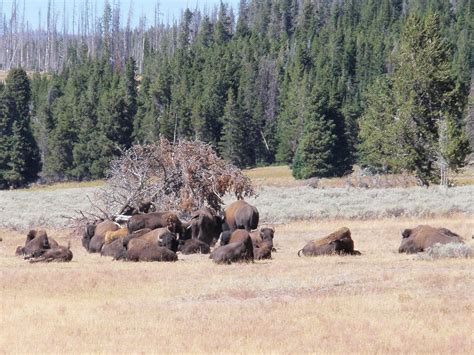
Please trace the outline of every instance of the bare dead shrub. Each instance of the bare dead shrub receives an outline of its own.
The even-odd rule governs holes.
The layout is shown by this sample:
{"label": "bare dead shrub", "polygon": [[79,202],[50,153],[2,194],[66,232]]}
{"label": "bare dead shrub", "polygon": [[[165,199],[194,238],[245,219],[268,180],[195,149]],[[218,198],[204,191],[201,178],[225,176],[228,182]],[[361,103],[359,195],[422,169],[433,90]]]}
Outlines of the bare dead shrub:
{"label": "bare dead shrub", "polygon": [[210,145],[197,141],[183,141],[173,144],[162,138],[158,143],[149,145],[136,145],[124,152],[121,157],[111,162],[110,168],[104,188],[99,189],[92,200],[97,210],[108,219],[127,210],[133,209],[140,210],[140,205],[146,202],[150,202],[159,210],[171,210],[187,213],[206,205],[218,211],[221,210],[224,195],[229,193],[240,199],[255,194],[251,181],[240,169],[218,157]]}

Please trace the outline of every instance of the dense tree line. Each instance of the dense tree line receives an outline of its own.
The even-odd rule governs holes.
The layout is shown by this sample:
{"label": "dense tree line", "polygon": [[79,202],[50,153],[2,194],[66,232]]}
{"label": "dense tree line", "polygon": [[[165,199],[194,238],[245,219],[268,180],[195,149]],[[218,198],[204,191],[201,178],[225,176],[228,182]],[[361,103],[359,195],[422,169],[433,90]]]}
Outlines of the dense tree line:
{"label": "dense tree line", "polygon": [[156,28],[143,32],[143,48],[140,56],[118,51],[113,43],[111,6],[106,5],[102,19],[101,51],[92,56],[87,42],[69,47],[66,59],[60,69],[48,75],[33,74],[28,90],[29,110],[7,114],[12,96],[18,101],[21,95],[12,95],[8,80],[1,89],[0,130],[33,132],[34,138],[25,139],[34,167],[19,180],[9,178],[15,169],[14,139],[0,138],[0,156],[9,155],[0,161],[0,177],[4,186],[18,186],[32,180],[42,165],[40,175],[44,180],[91,179],[103,177],[111,160],[134,143],[152,143],[162,137],[174,142],[183,139],[197,139],[212,144],[221,156],[241,167],[279,163],[291,163],[296,178],[341,176],[356,162],[375,171],[391,172],[404,170],[415,173],[422,183],[438,180],[444,169],[460,167],[469,149],[463,124],[474,61],[473,28],[473,1],[428,0],[424,1],[395,0],[304,0],[241,0],[237,16],[223,3],[213,15],[187,9],[177,24],[160,29],[158,42]]}

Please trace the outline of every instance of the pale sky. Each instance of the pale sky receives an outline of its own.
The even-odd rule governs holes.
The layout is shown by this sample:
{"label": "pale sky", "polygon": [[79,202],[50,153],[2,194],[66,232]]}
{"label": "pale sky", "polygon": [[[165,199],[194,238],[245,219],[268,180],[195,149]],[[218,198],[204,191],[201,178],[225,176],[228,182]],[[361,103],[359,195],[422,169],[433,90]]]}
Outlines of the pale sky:
{"label": "pale sky", "polygon": [[[175,19],[179,19],[182,10],[188,6],[192,9],[197,8],[211,10],[221,2],[219,0],[143,0],[109,0],[109,3],[119,2],[121,10],[121,26],[125,24],[131,2],[132,3],[133,23],[136,24],[140,15],[145,14],[150,25],[154,20],[154,9],[157,2],[160,4],[160,12],[162,21],[166,23],[171,22]],[[34,28],[38,28],[39,11],[41,11],[41,19],[42,27],[45,28],[48,0],[16,0],[17,6],[18,16],[22,15],[24,3],[25,7],[25,20]],[[87,0],[51,0],[59,16],[58,28],[62,28],[63,18],[63,9],[65,5],[67,16],[71,22],[72,12],[74,6],[77,8]],[[0,12],[7,15],[7,19],[10,18],[13,0],[0,0]],[[91,7],[96,9],[98,16],[102,15],[105,0],[88,0]],[[239,0],[224,0],[223,2],[229,4],[234,9],[234,13],[237,14]]]}

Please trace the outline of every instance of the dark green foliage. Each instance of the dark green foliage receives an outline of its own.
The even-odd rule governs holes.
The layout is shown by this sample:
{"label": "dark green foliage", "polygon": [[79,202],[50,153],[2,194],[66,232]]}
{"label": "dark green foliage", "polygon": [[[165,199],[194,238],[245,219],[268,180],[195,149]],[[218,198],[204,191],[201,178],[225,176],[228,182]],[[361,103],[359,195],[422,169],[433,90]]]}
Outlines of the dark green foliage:
{"label": "dark green foliage", "polygon": [[219,145],[219,149],[221,156],[225,159],[230,161],[238,167],[245,167],[247,161],[248,153],[247,148],[249,143],[248,138],[246,135],[246,118],[242,113],[235,101],[234,95],[231,90],[229,90],[226,105],[224,109],[224,114],[222,118],[223,126],[223,133],[222,140]]}
{"label": "dark green foliage", "polygon": [[327,100],[317,90],[313,90],[311,97],[305,106],[305,126],[304,133],[300,141],[294,157],[292,169],[294,177],[298,179],[306,179],[312,177],[330,177],[338,174],[339,167],[336,164],[337,161],[334,156],[337,152],[336,145],[337,137],[335,131],[336,126],[325,110],[327,107]]}
{"label": "dark green foliage", "polygon": [[462,125],[463,112],[459,109],[462,99],[451,68],[451,48],[442,34],[440,16],[430,13],[424,20],[416,15],[409,16],[402,30],[398,50],[394,58],[394,72],[391,79],[392,85],[383,84],[374,87],[369,97],[368,106],[361,122],[361,162],[370,166],[383,167],[395,170],[404,170],[414,173],[423,184],[439,181],[440,169],[448,167],[455,169],[463,164],[468,148]]}
{"label": "dark green foliage", "polygon": [[[211,145],[224,157],[243,167],[279,163],[292,164],[294,174],[298,179],[313,176],[340,176],[349,171],[356,162],[377,171],[412,171],[423,181],[436,181],[440,162],[451,169],[462,166],[468,147],[463,124],[474,63],[473,1],[458,0],[454,8],[448,0],[411,1],[397,0],[349,0],[345,1],[283,0],[241,0],[239,6],[239,16],[235,17],[229,4],[221,3],[212,15],[185,9],[179,22],[144,34],[143,49],[139,70],[133,58],[122,58],[115,37],[114,16],[109,2],[105,6],[101,23],[102,37],[100,58],[90,58],[91,49],[84,43],[67,49],[67,63],[61,72],[50,76],[33,75],[31,93],[27,89],[27,78],[14,71],[16,88],[0,88],[0,186],[8,188],[5,178],[8,170],[16,185],[26,183],[18,180],[24,169],[30,169],[30,163],[21,166],[22,152],[34,143],[4,138],[14,135],[27,135],[29,124],[13,123],[9,111],[18,111],[18,116],[32,117],[32,127],[43,164],[41,175],[45,180],[93,179],[105,177],[110,160],[135,143],[153,143],[163,137],[175,143],[181,140],[200,140]],[[32,162],[30,177],[38,166]]]}
{"label": "dark green foliage", "polygon": [[30,82],[24,69],[12,69],[8,74],[5,83],[5,87],[0,95],[0,188],[13,187],[11,188],[21,187],[37,179],[41,166],[38,146],[33,136],[30,120],[29,106],[31,97]]}

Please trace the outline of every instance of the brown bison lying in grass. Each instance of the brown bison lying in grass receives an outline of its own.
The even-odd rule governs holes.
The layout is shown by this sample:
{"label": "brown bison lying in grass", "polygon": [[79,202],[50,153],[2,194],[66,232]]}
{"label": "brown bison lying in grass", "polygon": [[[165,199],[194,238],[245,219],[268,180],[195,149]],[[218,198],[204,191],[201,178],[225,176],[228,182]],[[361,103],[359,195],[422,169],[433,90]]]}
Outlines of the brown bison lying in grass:
{"label": "brown bison lying in grass", "polygon": [[172,262],[177,260],[178,258],[175,252],[165,247],[158,246],[158,244],[149,242],[149,241],[139,238],[135,238],[125,253],[124,259],[130,261],[159,261]]}
{"label": "brown bison lying in grass", "polygon": [[273,246],[274,230],[271,228],[262,228],[252,232],[250,234],[253,243],[254,251],[254,258],[258,260],[265,259],[271,259],[271,254],[273,250]]}
{"label": "brown bison lying in grass", "polygon": [[67,247],[57,245],[59,244],[52,238],[47,236],[46,230],[29,230],[24,247],[18,247],[16,251],[16,255],[24,255],[24,259],[30,259],[30,262],[39,262],[62,261],[68,261],[72,260],[73,255],[70,249],[70,245]]}
{"label": "brown bison lying in grass", "polygon": [[73,257],[73,253],[70,249],[70,242],[67,247],[63,246],[58,246],[54,248],[48,250],[40,256],[35,258],[29,259],[30,263],[43,262],[67,262],[71,261]]}
{"label": "brown bison lying in grass", "polygon": [[104,244],[101,250],[101,256],[106,256],[111,257],[115,260],[117,260],[121,259],[126,251],[125,247],[123,245],[123,238],[118,238],[107,244]]}
{"label": "brown bison lying in grass", "polygon": [[211,253],[210,257],[215,263],[222,264],[230,264],[233,262],[247,261],[254,260],[248,257],[249,251],[253,249],[249,249],[247,245],[241,242],[236,242],[234,243],[230,243],[226,245],[218,247]]}
{"label": "brown bison lying in grass", "polygon": [[333,255],[333,254],[346,255],[346,254],[353,255],[360,255],[361,253],[354,249],[354,243],[351,237],[351,233],[349,229],[344,227],[321,239],[316,240],[308,242],[304,248],[298,251],[298,257],[302,253],[306,256]]}
{"label": "brown bison lying in grass", "polygon": [[211,253],[210,257],[214,262],[219,263],[228,263],[242,261],[254,261],[254,253],[253,244],[252,240],[248,231],[241,229],[237,229],[227,238],[221,239],[221,244],[224,243],[226,244],[217,248]]}
{"label": "brown bison lying in grass", "polygon": [[178,249],[181,253],[185,255],[192,254],[209,254],[210,252],[210,246],[206,243],[200,240],[196,239],[189,239],[185,241],[180,241],[180,243]]}
{"label": "brown bison lying in grass", "polygon": [[127,235],[123,240],[123,244],[125,248],[129,248],[129,245],[133,245],[134,241],[137,239],[147,240],[148,242],[158,244],[161,238],[167,234],[172,233],[166,228],[159,228],[151,230],[148,227],[143,229],[139,230]]}
{"label": "brown bison lying in grass", "polygon": [[94,224],[90,224],[86,226],[83,234],[82,243],[84,247],[88,252],[93,253],[97,253],[101,252],[102,247],[105,241],[105,236],[107,232],[111,231],[115,231],[120,229],[120,225],[115,222],[109,220],[105,220]]}
{"label": "brown bison lying in grass", "polygon": [[422,252],[438,243],[440,244],[457,243],[463,243],[461,237],[457,234],[445,228],[436,228],[426,225],[420,225],[412,229],[405,229],[402,233],[402,240],[399,249],[399,253],[408,253],[406,254]]}
{"label": "brown bison lying in grass", "polygon": [[135,215],[130,218],[127,223],[128,232],[131,233],[138,230],[145,228],[149,228],[153,230],[159,228],[168,228],[168,230],[174,233],[180,234],[184,234],[185,227],[179,219],[175,213],[169,212],[155,212],[146,214],[139,215]]}
{"label": "brown bison lying in grass", "polygon": [[126,228],[121,228],[114,231],[108,231],[105,233],[104,244],[108,244],[113,242],[114,240],[122,238],[128,235],[128,229]]}
{"label": "brown bison lying in grass", "polygon": [[48,238],[47,234],[45,230],[30,230],[27,235],[24,247],[19,246],[16,250],[16,255],[23,255],[29,257],[36,257],[41,255],[47,250],[58,247],[58,243],[52,238]]}

